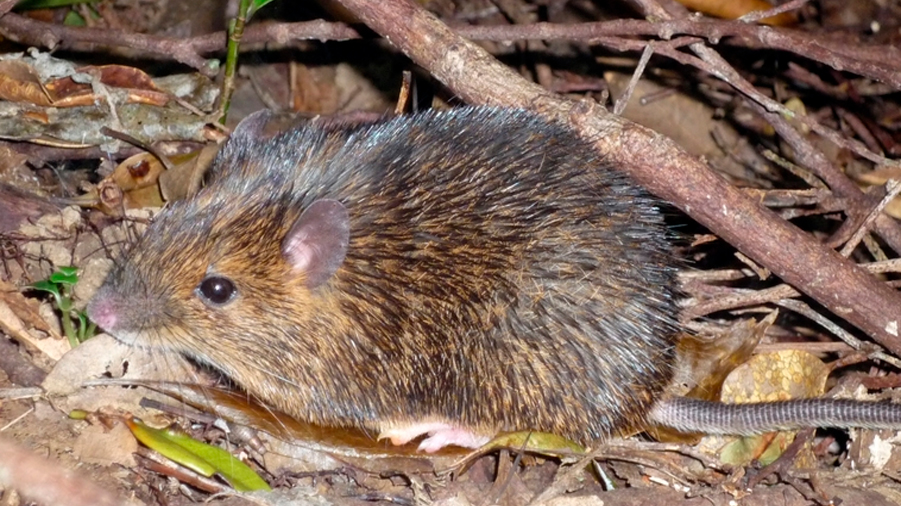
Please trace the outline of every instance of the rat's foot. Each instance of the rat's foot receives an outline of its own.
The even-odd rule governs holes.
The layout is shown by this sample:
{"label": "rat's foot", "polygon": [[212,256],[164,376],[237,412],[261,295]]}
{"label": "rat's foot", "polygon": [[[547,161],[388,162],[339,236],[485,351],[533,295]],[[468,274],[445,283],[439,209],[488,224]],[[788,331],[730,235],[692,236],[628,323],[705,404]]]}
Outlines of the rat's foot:
{"label": "rat's foot", "polygon": [[446,446],[459,446],[467,448],[479,448],[490,440],[490,437],[476,434],[472,431],[441,422],[426,422],[400,426],[395,426],[380,433],[378,439],[390,439],[393,445],[402,445],[424,434],[429,435],[419,445],[418,450],[429,453],[433,453]]}

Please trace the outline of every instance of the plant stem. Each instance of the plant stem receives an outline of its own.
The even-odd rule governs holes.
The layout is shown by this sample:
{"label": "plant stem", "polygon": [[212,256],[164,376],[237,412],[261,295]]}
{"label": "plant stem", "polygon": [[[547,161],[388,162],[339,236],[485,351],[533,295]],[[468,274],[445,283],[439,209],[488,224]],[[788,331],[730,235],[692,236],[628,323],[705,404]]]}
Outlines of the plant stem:
{"label": "plant stem", "polygon": [[220,106],[220,115],[219,122],[225,125],[227,115],[235,85],[234,82],[238,59],[238,52],[240,43],[243,33],[251,0],[241,0],[236,18],[229,22],[229,33],[227,50],[227,54]]}
{"label": "plant stem", "polygon": [[69,308],[70,304],[66,299],[65,309],[60,307],[62,327],[67,338],[72,348],[76,347],[79,343],[75,328],[74,328]]}

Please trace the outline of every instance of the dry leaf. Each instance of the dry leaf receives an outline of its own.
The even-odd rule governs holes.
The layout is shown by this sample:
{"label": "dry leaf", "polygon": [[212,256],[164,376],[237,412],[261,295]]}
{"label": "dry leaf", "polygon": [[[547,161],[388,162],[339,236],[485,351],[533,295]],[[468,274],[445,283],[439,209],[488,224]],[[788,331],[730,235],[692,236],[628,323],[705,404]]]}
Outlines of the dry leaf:
{"label": "dry leaf", "polygon": [[72,448],[72,453],[85,463],[103,466],[118,465],[131,469],[137,465],[134,455],[138,447],[137,441],[125,425],[121,423],[117,423],[109,430],[101,425],[90,425],[81,431]]}
{"label": "dry leaf", "polygon": [[0,64],[0,99],[23,103],[30,103],[43,106],[51,106],[51,99],[46,90],[41,86],[40,77],[32,66],[24,62],[16,60],[2,60]]}
{"label": "dry leaf", "polygon": [[[715,341],[704,340],[697,336],[683,335],[678,342],[676,371],[671,394],[707,400],[719,400],[722,385],[726,378],[735,368],[749,360],[755,348],[778,315],[778,311],[773,311],[760,322],[753,319],[739,321],[732,325],[729,331],[717,337]],[[655,426],[648,431],[656,440],[694,444],[701,438],[697,435],[685,434],[663,426]]]}
{"label": "dry leaf", "polygon": [[[723,384],[721,401],[729,403],[762,402],[817,397],[823,394],[830,370],[821,360],[809,353],[796,350],[784,350],[776,352],[758,355],[732,372]],[[783,432],[775,434],[765,434],[740,438],[722,449],[720,457],[723,461],[737,465],[743,465],[754,459],[760,460],[764,465],[776,459],[793,440],[794,433]],[[800,468],[815,466],[816,459],[809,447],[801,450],[794,461],[794,465]]]}
{"label": "dry leaf", "polygon": [[[883,167],[872,171],[859,174],[854,176],[856,180],[864,187],[868,186],[883,185],[890,179],[898,180],[901,179],[901,169],[890,167]],[[901,197],[896,197],[885,207],[884,212],[890,216],[897,219],[901,219]]]}
{"label": "dry leaf", "polygon": [[[141,103],[162,106],[169,102],[169,96],[157,88],[147,74],[137,68],[118,65],[106,65],[97,67],[91,66],[76,69],[77,72],[92,75],[99,82],[109,87],[128,90],[126,103]],[[70,75],[48,82],[45,87],[52,98],[54,107],[69,107],[93,105],[98,99],[91,84],[76,82]]]}
{"label": "dry leaf", "polygon": [[196,193],[200,188],[203,177],[219,150],[220,145],[208,144],[198,151],[178,156],[171,157],[172,168],[161,174],[159,178],[160,191],[166,202],[181,200]]}
{"label": "dry leaf", "polygon": [[[58,361],[70,348],[68,341],[48,326],[39,313],[37,301],[28,299],[14,289],[9,290],[9,285],[5,285],[0,291],[0,330],[31,350],[39,352],[45,355],[54,362]],[[47,333],[50,337],[37,336],[33,329],[39,329],[42,334]]]}
{"label": "dry leaf", "polygon": [[338,99],[338,90],[334,83],[336,74],[335,66],[323,66],[311,67],[298,63],[292,62],[290,67],[291,77],[292,110],[296,112],[308,113],[313,115],[326,114],[331,114],[337,111],[339,106]]}
{"label": "dry leaf", "polygon": [[[683,5],[691,9],[713,16],[725,19],[736,19],[755,11],[765,11],[773,8],[774,5],[763,0],[677,0]],[[797,20],[794,14],[790,13],[784,13],[777,16],[766,18],[760,21],[761,23],[775,25],[785,25],[794,24]]]}
{"label": "dry leaf", "polygon": [[[729,121],[719,118],[716,110],[696,97],[651,79],[640,79],[622,114],[626,118],[667,136],[694,155],[708,159],[716,169],[738,179],[752,181],[758,178],[741,161],[743,157],[759,157],[756,153],[738,156],[734,147],[741,144],[741,135]],[[619,100],[624,95],[632,75],[611,70],[604,73],[604,79],[609,85],[611,94]],[[643,104],[642,100],[648,97],[657,97],[650,104]],[[715,130],[716,136],[710,135]]]}
{"label": "dry leaf", "polygon": [[821,360],[809,353],[796,350],[783,350],[756,356],[732,372],[723,384],[721,401],[734,403],[774,401],[821,396],[824,392],[825,384],[830,370]]}
{"label": "dry leaf", "polygon": [[[0,61],[0,98],[13,102],[28,103],[39,106],[69,107],[93,105],[98,98],[95,94],[91,83],[76,82],[71,76],[62,77],[42,84],[39,74],[33,66],[23,61],[11,59]],[[76,72],[94,75],[98,82],[111,87],[128,90],[126,103],[141,103],[162,106],[169,101],[169,95],[158,89],[147,74],[137,68],[118,65],[107,65],[98,67],[91,66],[79,68]]]}

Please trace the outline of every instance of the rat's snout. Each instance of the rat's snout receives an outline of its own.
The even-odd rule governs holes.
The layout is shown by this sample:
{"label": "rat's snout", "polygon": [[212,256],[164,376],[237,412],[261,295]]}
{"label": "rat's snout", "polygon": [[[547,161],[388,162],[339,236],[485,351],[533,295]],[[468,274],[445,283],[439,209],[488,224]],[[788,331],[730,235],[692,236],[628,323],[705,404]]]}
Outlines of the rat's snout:
{"label": "rat's snout", "polygon": [[118,312],[112,296],[106,291],[102,289],[91,299],[86,309],[88,317],[100,327],[109,332],[114,329],[118,319]]}

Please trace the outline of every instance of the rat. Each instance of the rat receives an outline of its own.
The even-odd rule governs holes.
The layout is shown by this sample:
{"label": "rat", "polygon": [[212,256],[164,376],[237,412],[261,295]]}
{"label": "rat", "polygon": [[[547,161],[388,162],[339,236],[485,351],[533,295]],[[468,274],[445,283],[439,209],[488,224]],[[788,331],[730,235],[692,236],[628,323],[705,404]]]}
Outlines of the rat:
{"label": "rat", "polygon": [[116,265],[87,307],[89,317],[123,343],[184,354],[217,370],[267,406],[314,424],[359,428],[401,445],[423,436],[419,449],[430,452],[449,445],[477,447],[501,431],[533,430],[554,433],[587,445],[657,423],[685,431],[744,434],[802,426],[901,427],[901,405],[823,399],[735,405],[673,397],[665,391],[673,375],[678,330],[676,274],[680,266],[659,201],[631,181],[567,127],[524,110],[487,107],[464,107],[441,112],[427,111],[366,124],[308,121],[274,134],[266,129],[271,114],[260,111],[242,121],[213,161],[205,187],[191,199],[170,204]]}

